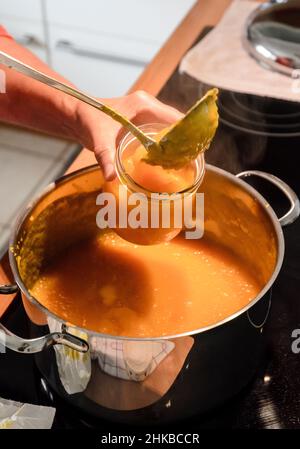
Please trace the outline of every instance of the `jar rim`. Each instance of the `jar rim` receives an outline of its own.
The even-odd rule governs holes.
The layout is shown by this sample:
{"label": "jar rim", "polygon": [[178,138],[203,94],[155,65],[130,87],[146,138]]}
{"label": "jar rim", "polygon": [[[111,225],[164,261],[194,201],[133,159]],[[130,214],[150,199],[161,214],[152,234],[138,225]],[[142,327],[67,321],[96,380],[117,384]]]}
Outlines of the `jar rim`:
{"label": "jar rim", "polygon": [[[124,135],[119,144],[117,148],[115,160],[116,169],[117,175],[120,181],[126,184],[127,188],[132,192],[138,191],[145,194],[149,196],[152,194],[157,194],[157,192],[149,190],[135,181],[126,171],[122,161],[122,152],[134,141],[139,140],[129,132]],[[192,193],[197,190],[203,178],[205,171],[205,163],[204,154],[202,151],[194,161],[196,165],[197,172],[193,184],[180,191],[171,193],[173,195],[180,195],[185,194]],[[169,124],[157,123],[149,123],[138,126],[140,129],[150,136],[157,134],[161,130],[165,128]],[[159,129],[150,131],[146,131],[150,128],[161,128]],[[160,196],[164,195],[164,193],[159,193]],[[170,195],[170,193],[165,195]]]}

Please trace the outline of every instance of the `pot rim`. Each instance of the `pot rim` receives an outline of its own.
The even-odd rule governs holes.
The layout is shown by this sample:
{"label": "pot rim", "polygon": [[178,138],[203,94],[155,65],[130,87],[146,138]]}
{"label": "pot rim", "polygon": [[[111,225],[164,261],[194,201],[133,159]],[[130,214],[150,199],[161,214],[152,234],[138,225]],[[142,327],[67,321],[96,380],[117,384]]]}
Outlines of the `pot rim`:
{"label": "pot rim", "polygon": [[269,280],[256,297],[248,304],[222,320],[207,326],[178,334],[154,337],[130,337],[106,334],[84,328],[68,322],[52,312],[43,305],[33,296],[29,292],[21,279],[15,257],[11,249],[14,245],[16,241],[20,227],[36,205],[49,193],[58,186],[81,174],[91,172],[99,168],[98,163],[81,169],[65,175],[50,184],[21,211],[14,225],[10,236],[9,249],[9,259],[14,279],[19,288],[29,301],[48,316],[53,318],[62,324],[67,325],[68,329],[72,328],[80,331],[92,336],[122,340],[141,341],[157,341],[175,339],[190,336],[208,331],[228,323],[249,310],[253,306],[269,291],[278,275],[282,265],[283,261],[285,245],[282,229],[278,219],[274,211],[270,205],[258,191],[241,179],[227,171],[210,164],[206,164],[206,170],[211,171],[226,177],[238,184],[258,201],[268,215],[274,227],[277,239],[277,261],[272,275]]}

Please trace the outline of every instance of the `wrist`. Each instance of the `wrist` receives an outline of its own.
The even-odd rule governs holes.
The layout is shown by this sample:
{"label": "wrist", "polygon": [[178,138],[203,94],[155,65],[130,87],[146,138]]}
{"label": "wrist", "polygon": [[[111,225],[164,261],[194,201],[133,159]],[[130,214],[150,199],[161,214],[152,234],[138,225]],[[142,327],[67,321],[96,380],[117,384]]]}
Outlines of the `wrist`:
{"label": "wrist", "polygon": [[96,139],[98,134],[97,130],[99,127],[99,122],[101,119],[101,113],[92,107],[78,100],[77,100],[74,111],[72,115],[71,126],[74,139],[88,149],[93,150],[96,144]]}

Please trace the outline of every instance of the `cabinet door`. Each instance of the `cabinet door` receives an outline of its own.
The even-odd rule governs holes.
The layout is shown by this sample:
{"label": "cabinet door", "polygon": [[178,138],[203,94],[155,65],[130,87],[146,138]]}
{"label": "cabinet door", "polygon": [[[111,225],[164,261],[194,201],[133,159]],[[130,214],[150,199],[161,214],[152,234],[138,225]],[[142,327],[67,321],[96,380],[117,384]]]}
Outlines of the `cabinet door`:
{"label": "cabinet door", "polygon": [[49,30],[50,41],[51,61],[52,67],[75,84],[79,88],[92,95],[102,97],[111,97],[124,95],[144,69],[148,61],[150,61],[156,50],[155,46],[134,41],[117,38],[97,33],[88,33],[80,31],[76,29],[59,27],[50,25]]}
{"label": "cabinet door", "polygon": [[50,24],[80,28],[89,31],[102,32],[108,35],[118,36],[125,38],[141,40],[145,42],[157,42],[161,45],[176,27],[186,14],[195,2],[195,0],[84,0],[46,0],[46,4],[47,18]]}
{"label": "cabinet door", "polygon": [[24,20],[33,20],[42,21],[42,0],[2,0],[0,3],[0,22],[4,21],[4,17],[10,18],[12,19],[16,18]]}
{"label": "cabinet door", "polygon": [[14,38],[17,42],[24,46],[35,54],[41,59],[47,62],[47,47],[45,38],[43,25],[42,21],[25,20],[13,19],[5,17],[1,18],[1,23]]}
{"label": "cabinet door", "polygon": [[121,62],[114,62],[88,56],[81,56],[59,50],[52,57],[52,65],[53,69],[75,84],[80,89],[93,96],[104,98],[109,98],[124,95],[141,73],[142,68],[125,64]]}

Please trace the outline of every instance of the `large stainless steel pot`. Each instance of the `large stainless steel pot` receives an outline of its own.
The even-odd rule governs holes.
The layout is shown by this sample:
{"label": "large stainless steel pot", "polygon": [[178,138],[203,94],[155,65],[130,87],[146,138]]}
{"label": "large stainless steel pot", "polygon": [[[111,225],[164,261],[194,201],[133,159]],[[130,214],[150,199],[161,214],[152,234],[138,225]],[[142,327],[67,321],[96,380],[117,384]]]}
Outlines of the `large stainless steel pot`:
{"label": "large stainless steel pot", "polygon": [[[96,226],[96,198],[104,181],[98,167],[90,167],[67,176],[54,183],[21,214],[11,238],[10,262],[16,284],[0,287],[0,294],[21,290],[24,306],[31,322],[33,340],[18,338],[0,324],[0,342],[15,351],[31,353],[35,352],[38,367],[53,389],[72,404],[95,416],[122,422],[146,424],[174,420],[211,409],[236,393],[253,377],[259,364],[263,349],[264,326],[268,317],[271,301],[271,288],[279,272],[284,257],[284,242],[281,226],[292,222],[299,216],[299,202],[294,192],[278,178],[262,172],[244,172],[236,177],[223,170],[208,165],[203,183],[199,189],[205,193],[205,234],[230,247],[256,276],[261,285],[261,292],[248,305],[223,321],[188,333],[152,339],[131,339],[99,334],[73,326],[54,315],[30,295],[30,288],[38,276],[42,266],[59,255],[60,251],[77,240],[90,236],[99,231]],[[251,175],[260,176],[267,179],[283,191],[291,203],[290,209],[279,221],[271,207],[260,194],[240,178]],[[84,284],[81,292],[84,300]]]}

